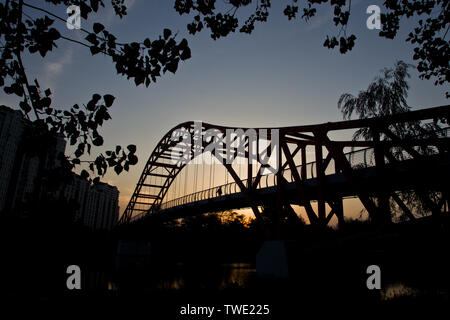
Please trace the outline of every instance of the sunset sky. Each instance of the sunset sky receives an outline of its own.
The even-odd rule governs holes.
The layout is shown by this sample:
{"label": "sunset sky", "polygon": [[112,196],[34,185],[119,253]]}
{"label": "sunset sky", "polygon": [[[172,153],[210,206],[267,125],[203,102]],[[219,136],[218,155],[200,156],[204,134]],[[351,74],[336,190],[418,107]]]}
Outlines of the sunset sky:
{"label": "sunset sky", "polygon": [[[400,33],[394,41],[380,38],[376,30],[368,30],[366,26],[366,9],[369,4],[381,4],[382,1],[353,1],[348,32],[357,34],[356,47],[349,53],[342,55],[337,51],[322,47],[326,35],[335,35],[339,32],[332,22],[332,9],[326,4],[310,22],[288,20],[282,13],[287,1],[273,1],[268,23],[257,24],[252,35],[236,33],[214,42],[206,30],[194,36],[188,34],[186,27],[193,17],[180,17],[173,7],[173,1],[161,0],[145,1],[128,1],[128,15],[122,20],[113,14],[111,6],[86,21],[82,20],[82,27],[91,31],[93,21],[101,22],[122,42],[141,41],[148,37],[153,41],[166,27],[178,33],[178,39],[187,38],[192,52],[192,58],[180,64],[177,74],[166,74],[148,88],[135,86],[133,82],[115,73],[115,67],[109,58],[101,55],[91,56],[88,49],[63,40],[58,41],[58,47],[44,59],[39,56],[25,56],[24,62],[31,79],[38,78],[42,88],[50,87],[53,93],[53,103],[55,107],[86,103],[94,93],[112,94],[117,98],[111,110],[112,119],[102,128],[106,144],[99,151],[121,145],[136,144],[140,163],[118,177],[111,169],[103,180],[119,187],[121,214],[126,205],[150,153],[164,134],[179,123],[193,119],[223,125],[249,127],[269,127],[310,124],[342,120],[336,104],[340,94],[347,92],[355,94],[366,87],[382,68],[391,67],[400,59],[413,64],[412,55],[413,46],[404,41],[412,26],[411,22],[403,23]],[[448,104],[444,94],[448,87],[435,87],[431,80],[419,80],[417,70],[412,68],[408,103],[415,109]],[[15,108],[18,100],[1,92],[0,103]],[[78,30],[64,30],[64,35],[81,40],[85,35]],[[46,6],[61,17],[67,17],[64,7],[54,8]],[[40,14],[28,8],[24,11],[30,15]],[[56,25],[63,29],[64,23],[55,20]]]}

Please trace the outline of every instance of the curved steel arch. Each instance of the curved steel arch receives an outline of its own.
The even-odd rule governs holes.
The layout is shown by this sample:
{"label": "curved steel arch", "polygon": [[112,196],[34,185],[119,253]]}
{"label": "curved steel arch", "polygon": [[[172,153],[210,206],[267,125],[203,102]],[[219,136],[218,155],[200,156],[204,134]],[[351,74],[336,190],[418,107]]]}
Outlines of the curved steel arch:
{"label": "curved steel arch", "polygon": [[[196,155],[203,154],[205,147],[203,136],[207,130],[213,129],[225,135],[226,130],[248,130],[248,128],[222,126],[192,121],[188,121],[180,124],[174,127],[165,134],[154,149],[147,162],[137,184],[133,194],[124,212],[119,221],[119,224],[129,222],[133,217],[145,214],[151,214],[159,209],[173,181],[189,161],[181,161],[177,163],[171,158],[172,154],[181,151],[174,148],[179,146],[181,136],[175,136],[182,131],[190,136],[190,141],[193,142],[198,139],[201,139],[201,144],[191,143],[189,153],[189,159],[193,159]],[[161,178],[163,184],[153,184],[148,181],[150,177]],[[149,193],[142,193],[145,187],[151,188]],[[269,130],[279,128],[250,128],[256,130],[264,129]],[[200,145],[201,150],[193,150],[197,145]],[[266,137],[270,139],[270,130]],[[197,123],[201,123],[201,127],[198,127]]]}
{"label": "curved steel arch", "polygon": [[[154,211],[162,202],[166,193],[172,182],[185,165],[182,164],[178,165],[164,161],[158,162],[157,160],[166,155],[170,150],[171,152],[174,145],[172,138],[172,133],[179,129],[193,126],[193,122],[186,122],[176,126],[166,133],[154,149],[149,158],[142,172],[132,196],[124,212],[119,221],[119,223],[125,223],[130,221],[135,211],[141,211],[141,213]],[[165,179],[163,185],[153,185],[149,183],[146,183],[148,177],[159,177]],[[141,193],[144,186],[147,187],[157,189],[151,194]],[[157,171],[163,171],[167,171],[167,175]]]}

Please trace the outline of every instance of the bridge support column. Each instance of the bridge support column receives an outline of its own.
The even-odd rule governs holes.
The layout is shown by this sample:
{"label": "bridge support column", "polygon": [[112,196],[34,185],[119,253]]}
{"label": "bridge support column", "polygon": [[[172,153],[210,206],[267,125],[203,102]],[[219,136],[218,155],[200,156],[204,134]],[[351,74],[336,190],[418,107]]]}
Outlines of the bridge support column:
{"label": "bridge support column", "polygon": [[322,142],[321,138],[324,132],[315,133],[316,140],[315,145],[315,154],[316,168],[317,190],[317,208],[319,223],[320,226],[324,227],[326,224],[326,210],[324,194],[324,178],[323,157]]}
{"label": "bridge support column", "polygon": [[281,228],[282,205],[282,194],[281,196],[282,190],[283,177],[282,172],[282,150],[280,145],[277,150],[278,154],[277,156],[278,160],[278,170],[276,174],[276,207],[274,221],[274,236],[275,240],[279,240],[281,237],[281,232],[280,228]]}
{"label": "bridge support column", "polygon": [[343,227],[345,223],[344,216],[343,202],[343,198],[340,197],[340,198],[335,201],[335,209],[334,207],[335,214],[338,220],[338,227],[341,228]]}
{"label": "bridge support column", "polygon": [[134,240],[119,240],[118,243],[116,255],[116,270],[120,271],[125,270],[133,270],[139,265],[146,265],[150,262],[151,252],[151,246],[150,242],[146,241]]}
{"label": "bridge support column", "polygon": [[376,171],[378,178],[378,182],[380,191],[377,196],[377,212],[376,223],[383,224],[389,224],[391,221],[391,215],[389,198],[390,198],[389,192],[385,191],[383,184],[389,179],[385,175],[385,160],[384,149],[381,143],[380,138],[380,133],[378,129],[373,128],[373,140],[375,143],[375,161]]}
{"label": "bridge support column", "polygon": [[272,240],[270,241],[265,241],[259,251],[256,258],[256,271],[258,276],[270,278],[288,278],[288,263],[285,242],[281,240]]}

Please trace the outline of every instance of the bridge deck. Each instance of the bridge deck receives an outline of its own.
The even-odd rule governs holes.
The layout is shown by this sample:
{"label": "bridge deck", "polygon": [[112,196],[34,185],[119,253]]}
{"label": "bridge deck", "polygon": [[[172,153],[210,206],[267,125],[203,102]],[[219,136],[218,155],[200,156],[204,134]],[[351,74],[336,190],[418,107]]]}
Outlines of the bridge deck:
{"label": "bridge deck", "polygon": [[[386,166],[383,176],[379,176],[375,167],[364,168],[356,170],[354,180],[364,182],[359,184],[352,183],[341,173],[332,174],[325,177],[325,199],[334,199],[338,197],[354,197],[359,191],[363,190],[374,197],[379,191],[387,191],[391,192],[405,190],[410,190],[419,186],[427,190],[442,190],[448,187],[450,175],[450,154],[429,156],[421,160],[406,160],[394,165],[390,164]],[[161,210],[144,218],[156,218],[166,220],[170,220],[188,216],[248,207],[252,205],[262,205],[273,200],[276,194],[276,187],[268,187],[255,190],[251,203],[242,192],[195,201]],[[298,199],[295,183],[291,182],[283,185],[283,200],[292,204],[301,204]],[[311,178],[302,182],[308,200],[317,200],[317,178]],[[388,178],[390,183],[385,183]]]}

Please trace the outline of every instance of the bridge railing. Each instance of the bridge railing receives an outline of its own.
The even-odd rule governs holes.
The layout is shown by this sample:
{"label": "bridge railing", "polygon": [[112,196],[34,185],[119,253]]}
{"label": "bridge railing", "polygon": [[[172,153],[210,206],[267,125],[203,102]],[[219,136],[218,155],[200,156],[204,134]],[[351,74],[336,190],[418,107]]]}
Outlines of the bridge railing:
{"label": "bridge railing", "polygon": [[[171,200],[165,202],[161,204],[160,209],[166,209],[202,200],[206,200],[221,196],[229,195],[241,192],[239,185],[235,182],[230,182],[230,183],[217,186],[190,194]],[[352,167],[357,168],[363,168],[374,165],[374,148],[366,148],[347,153],[345,154]],[[276,174],[272,174],[262,176],[256,188],[259,189],[276,186]],[[306,168],[306,179],[316,178],[316,161],[312,161],[305,164]],[[285,178],[287,182],[294,182],[294,179],[291,170],[286,168],[282,172],[283,177]],[[336,173],[336,171],[333,160],[331,160],[325,172],[327,175]],[[296,167],[299,174],[302,170],[303,164]],[[242,179],[241,181],[244,185],[248,185],[248,179]],[[252,178],[252,184],[255,184],[256,178]],[[141,216],[141,214],[134,217]]]}

